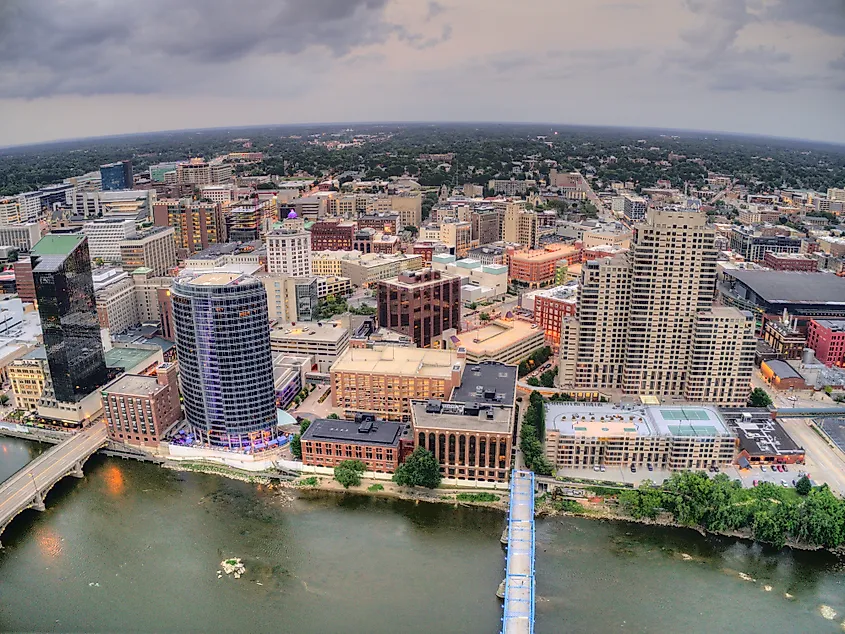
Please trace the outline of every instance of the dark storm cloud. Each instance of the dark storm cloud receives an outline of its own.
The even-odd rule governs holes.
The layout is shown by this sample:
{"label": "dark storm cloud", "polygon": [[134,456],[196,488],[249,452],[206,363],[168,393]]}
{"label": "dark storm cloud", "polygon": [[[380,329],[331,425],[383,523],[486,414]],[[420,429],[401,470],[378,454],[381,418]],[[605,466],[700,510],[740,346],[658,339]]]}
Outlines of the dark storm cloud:
{"label": "dark storm cloud", "polygon": [[[60,94],[150,93],[178,86],[201,75],[212,76],[220,69],[257,56],[277,54],[298,55],[316,46],[335,58],[348,54],[354,47],[384,41],[396,28],[384,21],[384,10],[388,0],[203,0],[199,2],[174,2],[167,0],[111,3],[98,0],[6,0],[0,4],[0,97],[36,97]],[[281,77],[286,69],[278,68]]]}

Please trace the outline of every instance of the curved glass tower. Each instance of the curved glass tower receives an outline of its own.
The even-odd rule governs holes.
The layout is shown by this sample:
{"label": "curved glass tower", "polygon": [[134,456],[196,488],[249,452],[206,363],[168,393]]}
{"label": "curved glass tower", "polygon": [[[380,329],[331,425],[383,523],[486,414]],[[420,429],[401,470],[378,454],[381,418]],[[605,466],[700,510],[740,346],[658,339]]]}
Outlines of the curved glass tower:
{"label": "curved glass tower", "polygon": [[206,272],[194,271],[182,275],[174,281],[171,294],[177,351],[180,369],[180,383],[187,421],[200,442],[234,449],[259,448],[277,437],[273,372],[270,345],[266,291],[262,283],[254,277],[239,273],[215,271]]}

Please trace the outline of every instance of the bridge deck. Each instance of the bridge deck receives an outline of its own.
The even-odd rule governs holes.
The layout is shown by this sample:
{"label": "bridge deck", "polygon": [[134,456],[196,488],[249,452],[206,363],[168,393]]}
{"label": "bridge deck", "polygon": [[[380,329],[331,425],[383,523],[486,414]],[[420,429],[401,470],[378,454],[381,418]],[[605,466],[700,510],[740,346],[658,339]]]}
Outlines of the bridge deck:
{"label": "bridge deck", "polygon": [[511,477],[511,485],[508,526],[508,543],[506,569],[503,627],[502,632],[506,634],[532,634],[534,627],[534,484],[534,475],[532,471],[514,470]]}
{"label": "bridge deck", "polygon": [[99,422],[77,433],[39,456],[0,485],[0,531],[17,514],[30,506],[37,493],[43,495],[60,479],[72,471],[77,464],[85,460],[107,441],[107,431],[104,423]]}

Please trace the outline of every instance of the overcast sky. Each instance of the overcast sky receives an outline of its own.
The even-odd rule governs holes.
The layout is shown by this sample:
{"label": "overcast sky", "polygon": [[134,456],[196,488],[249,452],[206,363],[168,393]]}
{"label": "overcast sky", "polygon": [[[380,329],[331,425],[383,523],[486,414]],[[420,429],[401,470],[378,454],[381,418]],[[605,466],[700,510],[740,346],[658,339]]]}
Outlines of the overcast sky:
{"label": "overcast sky", "polygon": [[845,142],[845,0],[112,0],[0,0],[0,146],[63,138],[174,129],[236,125],[372,121],[516,121],[660,127],[752,133]]}

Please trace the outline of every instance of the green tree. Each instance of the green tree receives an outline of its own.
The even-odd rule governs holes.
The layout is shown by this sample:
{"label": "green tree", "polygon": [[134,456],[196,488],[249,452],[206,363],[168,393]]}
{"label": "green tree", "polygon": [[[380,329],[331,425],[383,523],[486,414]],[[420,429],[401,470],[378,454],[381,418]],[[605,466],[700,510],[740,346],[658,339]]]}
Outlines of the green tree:
{"label": "green tree", "polygon": [[359,486],[361,483],[361,477],[367,466],[360,460],[344,460],[334,468],[334,477],[343,487],[347,489],[351,486]]}
{"label": "green tree", "polygon": [[398,468],[393,477],[394,482],[402,486],[420,486],[433,489],[440,485],[441,478],[440,467],[434,455],[423,447],[419,445]]}
{"label": "green tree", "polygon": [[327,419],[338,420],[339,420],[340,417],[336,413],[332,413],[327,416]]}
{"label": "green tree", "polygon": [[542,386],[540,380],[535,377],[531,377],[527,379],[526,383],[531,386],[534,387],[538,387]]}
{"label": "green tree", "polygon": [[795,490],[799,495],[804,496],[808,495],[812,489],[812,484],[809,478],[805,475],[800,477],[795,486]]}
{"label": "green tree", "polygon": [[488,312],[482,312],[479,317],[481,321],[485,322],[490,321],[491,318]]}
{"label": "green tree", "polygon": [[302,459],[301,437],[312,423],[309,419],[302,419],[300,422],[300,432],[294,435],[290,444],[291,452],[296,459]]}
{"label": "green tree", "polygon": [[540,376],[540,384],[544,387],[550,388],[554,387],[554,381],[556,374],[556,370],[552,369],[542,373]]}
{"label": "green tree", "polygon": [[757,387],[752,390],[748,402],[748,406],[751,407],[765,408],[772,405],[772,400],[768,394],[764,389]]}
{"label": "green tree", "polygon": [[0,405],[4,406],[8,404],[10,400],[7,394],[3,393],[4,394],[0,394]]}

